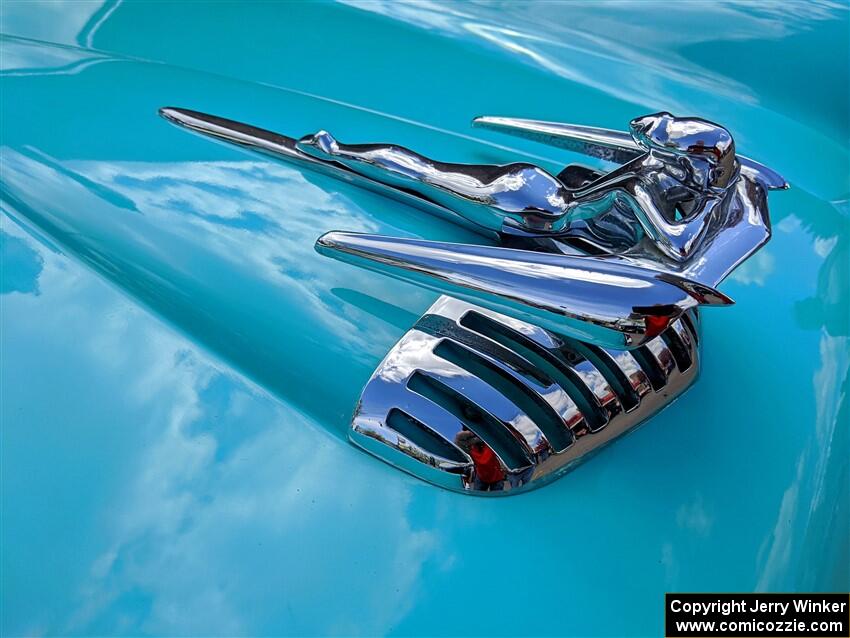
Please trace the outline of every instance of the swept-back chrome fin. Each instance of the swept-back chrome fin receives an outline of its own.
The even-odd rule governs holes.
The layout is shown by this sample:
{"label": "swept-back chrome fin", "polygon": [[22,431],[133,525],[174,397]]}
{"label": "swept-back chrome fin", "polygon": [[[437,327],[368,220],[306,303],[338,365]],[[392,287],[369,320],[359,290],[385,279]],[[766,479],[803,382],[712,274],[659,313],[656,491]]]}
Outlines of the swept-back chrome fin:
{"label": "swept-back chrome fin", "polygon": [[[678,321],[634,353],[600,348],[444,295],[436,302],[384,358],[362,392],[349,432],[352,442],[389,463],[433,483],[459,492],[490,495],[512,494],[539,486],[566,472],[589,453],[630,430],[678,397],[697,377],[699,366],[694,311],[688,313],[689,322]],[[673,339],[684,350],[677,356],[667,344]],[[690,365],[678,365],[684,355]]]}
{"label": "swept-back chrome fin", "polygon": [[[533,140],[541,143],[609,161],[623,164],[635,159],[646,151],[627,133],[615,130],[558,122],[509,117],[489,116],[480,116],[472,120],[472,126]],[[788,183],[778,172],[756,161],[738,154],[737,158],[746,174],[759,180],[768,188],[772,190],[788,188]]]}
{"label": "swept-back chrome fin", "polygon": [[645,152],[632,138],[628,133],[602,128],[562,123],[519,118],[488,116],[481,116],[471,120],[474,127],[493,130],[525,138],[586,155],[622,164],[626,163],[638,157]]}
{"label": "swept-back chrome fin", "polygon": [[653,338],[688,310],[699,305],[728,305],[733,302],[719,291],[672,275],[594,257],[553,254],[479,245],[454,244],[353,233],[333,232],[318,238],[317,248],[321,253],[477,303],[499,312],[526,320],[554,331],[615,348],[636,347]]}

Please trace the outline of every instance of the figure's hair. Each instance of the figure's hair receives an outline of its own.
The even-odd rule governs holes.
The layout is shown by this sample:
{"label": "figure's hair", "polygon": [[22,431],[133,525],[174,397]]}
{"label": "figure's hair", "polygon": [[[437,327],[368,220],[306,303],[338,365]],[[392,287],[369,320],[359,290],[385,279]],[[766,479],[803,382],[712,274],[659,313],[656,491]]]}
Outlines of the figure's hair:
{"label": "figure's hair", "polygon": [[713,168],[715,185],[725,185],[735,173],[735,147],[733,138],[727,129],[701,118],[677,118],[666,111],[633,119],[630,123],[631,135],[637,143],[648,150],[658,153],[706,160]]}
{"label": "figure's hair", "polygon": [[730,151],[734,154],[734,142],[731,135],[725,128],[701,118],[677,118],[666,111],[634,119],[630,124],[633,138],[642,146],[679,154],[700,154],[718,161]]}

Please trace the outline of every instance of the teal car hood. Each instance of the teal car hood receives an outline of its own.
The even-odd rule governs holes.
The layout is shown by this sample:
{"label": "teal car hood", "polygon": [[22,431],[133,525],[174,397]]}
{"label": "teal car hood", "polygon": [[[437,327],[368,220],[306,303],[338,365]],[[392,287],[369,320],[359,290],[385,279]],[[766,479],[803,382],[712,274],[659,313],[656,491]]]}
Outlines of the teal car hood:
{"label": "teal car hood", "polygon": [[[360,3],[176,4],[163,3],[2,4],[2,471],[2,634],[357,635],[659,635],[664,591],[848,590],[848,369],[850,362],[847,55],[848,10],[837,5],[657,5]],[[524,158],[554,170],[576,157],[547,147],[467,129],[470,118],[485,113],[621,127],[634,116],[660,110],[703,116],[728,126],[742,152],[782,172],[792,189],[771,196],[772,241],[721,285],[737,304],[703,315],[704,363],[700,382],[668,409],[567,476],[537,491],[505,499],[476,499],[443,491],[385,465],[346,444],[346,428],[362,387],[385,353],[435,299],[433,293],[322,257],[312,247],[319,234],[338,229],[455,241],[481,241],[460,228],[352,186],[180,130],[156,115],[166,104],[201,110],[296,136],[326,128],[345,141],[393,141],[451,161],[506,162]]]}

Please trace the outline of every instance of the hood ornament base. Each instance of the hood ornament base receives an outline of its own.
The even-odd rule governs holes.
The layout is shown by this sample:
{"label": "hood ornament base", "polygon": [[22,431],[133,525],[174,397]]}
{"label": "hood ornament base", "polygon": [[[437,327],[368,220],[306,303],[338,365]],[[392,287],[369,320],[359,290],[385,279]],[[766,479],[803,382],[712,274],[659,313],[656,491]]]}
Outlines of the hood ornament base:
{"label": "hood ornament base", "polygon": [[504,495],[536,488],[565,473],[592,452],[636,427],[683,393],[698,378],[699,358],[696,314],[688,312],[644,346],[631,351],[609,349],[578,341],[443,295],[387,354],[363,390],[348,433],[353,443],[390,464],[444,488],[473,494]]}

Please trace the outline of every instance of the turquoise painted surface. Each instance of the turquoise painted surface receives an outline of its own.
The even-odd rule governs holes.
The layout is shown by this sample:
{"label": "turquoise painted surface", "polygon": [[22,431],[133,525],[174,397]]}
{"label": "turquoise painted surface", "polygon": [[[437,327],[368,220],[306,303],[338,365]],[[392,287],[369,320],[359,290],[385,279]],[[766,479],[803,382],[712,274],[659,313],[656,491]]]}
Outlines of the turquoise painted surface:
{"label": "turquoise painted surface", "polygon": [[[847,58],[847,9],[827,4],[621,5],[310,4],[8,3],[2,4],[2,208],[2,397],[0,598],[3,634],[381,634],[658,635],[663,591],[847,590],[848,577],[848,307]],[[506,161],[522,151],[553,168],[574,157],[493,134],[470,139],[467,120],[484,112],[572,120],[619,128],[634,115],[662,108],[714,118],[730,126],[742,152],[781,170],[793,190],[771,196],[772,242],[722,286],[738,305],[705,314],[705,364],[701,381],[671,408],[570,475],[538,492],[495,501],[452,495],[397,472],[345,444],[345,426],[360,389],[386,350],[434,299],[430,293],[322,258],[311,249],[316,235],[339,228],[462,241],[477,240],[456,227],[370,194],[177,130],[155,115],[166,104],[202,109],[297,135],[325,126],[345,141],[392,140],[456,161]],[[788,60],[777,73],[768,60]]]}

